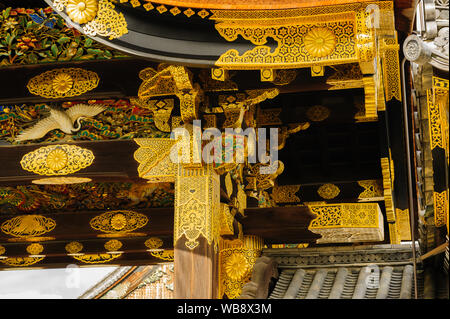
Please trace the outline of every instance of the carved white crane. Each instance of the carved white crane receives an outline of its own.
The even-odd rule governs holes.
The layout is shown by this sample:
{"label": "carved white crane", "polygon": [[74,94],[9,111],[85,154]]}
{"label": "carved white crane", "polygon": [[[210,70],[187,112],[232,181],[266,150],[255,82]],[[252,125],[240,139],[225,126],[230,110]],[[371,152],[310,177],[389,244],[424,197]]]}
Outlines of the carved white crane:
{"label": "carved white crane", "polygon": [[[38,139],[44,136],[49,132],[57,128],[67,134],[73,134],[81,129],[81,125],[80,121],[84,118],[93,117],[105,110],[106,109],[103,105],[98,105],[76,104],[65,111],[52,108],[50,108],[50,116],[47,117],[41,120],[33,126],[25,130],[16,137],[15,141],[23,141],[27,140]],[[76,127],[74,126],[73,122],[76,122]]]}

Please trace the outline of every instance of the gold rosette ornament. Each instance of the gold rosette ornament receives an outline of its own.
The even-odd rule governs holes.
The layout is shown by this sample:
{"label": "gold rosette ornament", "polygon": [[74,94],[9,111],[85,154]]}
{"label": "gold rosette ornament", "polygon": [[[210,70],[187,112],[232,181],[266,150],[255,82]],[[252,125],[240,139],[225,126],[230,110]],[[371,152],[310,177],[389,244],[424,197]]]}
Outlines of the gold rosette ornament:
{"label": "gold rosette ornament", "polygon": [[312,57],[324,57],[332,53],[334,49],[336,44],[336,40],[335,36],[332,31],[326,28],[314,28],[305,35],[304,40],[305,47]]}
{"label": "gold rosette ornament", "polygon": [[69,74],[65,73],[59,73],[61,74],[57,74],[53,80],[52,85],[54,91],[60,94],[63,94],[68,92],[73,87],[73,83],[74,83],[72,78]]}
{"label": "gold rosette ornament", "polygon": [[234,254],[232,254],[226,261],[224,266],[225,268],[226,273],[230,279],[238,281],[241,280],[247,273],[249,269],[249,265],[246,259],[242,254],[238,253]]}
{"label": "gold rosette ornament", "polygon": [[71,20],[79,24],[84,24],[94,19],[96,16],[98,9],[98,4],[97,0],[68,0],[66,8],[66,11]]}
{"label": "gold rosette ornament", "polygon": [[50,152],[47,157],[46,162],[47,166],[51,169],[55,171],[58,171],[62,169],[67,166],[68,158],[67,154],[64,150],[57,148],[56,149]]}

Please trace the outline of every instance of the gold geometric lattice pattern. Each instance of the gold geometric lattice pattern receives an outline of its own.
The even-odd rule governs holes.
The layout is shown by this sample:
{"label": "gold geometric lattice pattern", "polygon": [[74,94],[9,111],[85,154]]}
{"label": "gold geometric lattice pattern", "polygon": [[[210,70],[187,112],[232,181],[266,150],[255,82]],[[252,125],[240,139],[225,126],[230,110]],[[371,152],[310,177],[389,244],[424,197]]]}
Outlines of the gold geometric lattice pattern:
{"label": "gold geometric lattice pattern", "polygon": [[212,165],[208,165],[198,168],[185,168],[181,165],[178,165],[178,171],[175,184],[175,196],[174,239],[174,247],[180,238],[185,235],[186,241],[185,246],[192,250],[199,245],[198,239],[202,235],[207,241],[210,246],[214,242],[218,245],[220,221],[220,183],[219,176],[214,171]]}
{"label": "gold geometric lattice pattern", "polygon": [[370,241],[383,241],[384,235],[381,211],[377,203],[350,203],[346,204],[311,205],[307,205],[312,212],[318,216],[310,223],[309,229],[314,232],[322,235],[322,238],[318,239],[317,243],[347,242]]}
{"label": "gold geometric lattice pattern", "polygon": [[97,73],[79,68],[64,68],[60,69],[56,69],[47,71],[32,78],[28,82],[27,87],[30,93],[44,97],[53,99],[71,97],[77,96],[92,90],[98,86],[99,80]]}
{"label": "gold geometric lattice pattern", "polygon": [[431,90],[427,90],[428,113],[429,123],[429,128],[431,140],[431,148],[432,150],[437,147],[444,148],[444,139],[445,141],[444,134],[445,130],[443,128],[443,117],[440,110],[439,106],[434,100],[434,96]]}
{"label": "gold geometric lattice pattern", "polygon": [[249,281],[251,277],[253,266],[260,255],[261,251],[244,247],[239,247],[235,248],[227,248],[220,251],[219,258],[220,271],[219,276],[220,297],[225,295],[230,299],[236,299],[241,293],[243,285]]}
{"label": "gold geometric lattice pattern", "polygon": [[436,227],[440,227],[445,225],[449,222],[447,220],[449,205],[448,194],[447,190],[440,193],[436,192],[433,193],[434,203],[434,211],[435,225]]}
{"label": "gold geometric lattice pattern", "polygon": [[173,182],[175,173],[176,165],[171,160],[169,155],[173,146],[178,142],[168,138],[138,138],[133,140],[141,147],[134,153],[134,158],[139,164],[138,169],[139,177],[151,180],[156,182],[161,181],[161,182],[166,181]]}
{"label": "gold geometric lattice pattern", "polygon": [[397,35],[395,31],[395,35],[391,38],[384,38],[381,40],[381,44],[380,48],[383,62],[383,74],[385,93],[385,98],[387,102],[395,97],[398,101],[402,101],[401,94],[400,69],[399,57],[398,53],[399,49],[399,45],[397,41]]}
{"label": "gold geometric lattice pattern", "polygon": [[402,210],[397,208],[396,209],[396,221],[397,227],[399,232],[400,240],[409,241],[411,240],[410,219],[409,210],[407,209]]}
{"label": "gold geometric lattice pattern", "polygon": [[20,162],[23,169],[37,174],[50,176],[55,175],[65,175],[72,174],[91,165],[95,158],[92,151],[80,147],[75,145],[53,145],[49,146],[45,146],[37,149],[24,155]]}
{"label": "gold geometric lattice pattern", "polygon": [[[255,44],[254,48],[240,55],[237,50],[231,49],[226,52],[217,60],[216,65],[229,69],[236,68],[259,68],[263,67],[278,68],[308,67],[315,65],[327,65],[339,63],[349,63],[358,61],[358,56],[355,38],[355,16],[351,13],[337,13],[332,16],[326,16],[286,18],[280,22],[269,23],[265,20],[250,20],[220,21],[216,24],[216,28],[222,37],[229,41],[235,41],[239,35]],[[269,36],[279,44],[272,53],[271,48],[265,45]]]}
{"label": "gold geometric lattice pattern", "polygon": [[391,170],[391,162],[389,158],[381,158],[381,162],[383,181],[383,187],[385,206],[386,210],[387,222],[395,222],[395,216],[393,196],[393,179],[394,177]]}
{"label": "gold geometric lattice pattern", "polygon": [[42,235],[51,231],[56,227],[56,223],[53,219],[39,215],[22,215],[10,219],[2,223],[1,230],[6,234],[17,237],[25,238],[33,236],[38,236]]}

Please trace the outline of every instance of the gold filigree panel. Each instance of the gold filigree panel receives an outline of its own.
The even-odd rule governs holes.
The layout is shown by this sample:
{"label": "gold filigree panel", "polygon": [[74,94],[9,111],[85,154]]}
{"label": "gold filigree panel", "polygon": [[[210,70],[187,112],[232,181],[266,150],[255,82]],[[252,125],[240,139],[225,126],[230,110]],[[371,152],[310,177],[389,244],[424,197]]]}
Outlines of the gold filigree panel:
{"label": "gold filigree panel", "polygon": [[272,197],[275,202],[278,203],[298,203],[300,202],[300,198],[296,196],[296,194],[299,190],[300,189],[300,185],[283,185],[281,186],[275,185],[272,192]]}
{"label": "gold filigree panel", "polygon": [[408,209],[401,210],[401,209],[396,208],[396,222],[400,238],[400,240],[408,241],[412,241],[411,240],[410,217]]}
{"label": "gold filigree panel", "polygon": [[385,92],[385,98],[387,102],[395,97],[398,101],[402,101],[400,73],[399,53],[399,45],[397,41],[397,35],[395,31],[394,37],[388,38],[386,37],[381,39],[381,43],[380,48],[382,61],[383,73],[383,77]]}
{"label": "gold filigree panel", "polygon": [[363,180],[357,182],[359,186],[363,187],[364,189],[358,196],[358,200],[361,201],[365,201],[377,199],[382,198],[384,197],[383,186],[381,181],[379,180]]}
{"label": "gold filigree panel", "polygon": [[368,241],[381,241],[384,239],[383,218],[381,211],[377,203],[350,203],[346,204],[311,205],[307,205],[312,212],[318,216],[310,223],[309,229],[314,232],[322,235],[322,238],[318,239],[316,243],[338,243]]}
{"label": "gold filigree panel", "polygon": [[75,145],[52,145],[50,146],[44,146],[24,155],[20,163],[23,169],[37,174],[50,176],[55,175],[65,175],[72,174],[91,165],[95,158],[92,151],[80,147]]}
{"label": "gold filigree panel", "polygon": [[44,97],[54,99],[78,96],[94,89],[99,85],[99,78],[97,73],[79,68],[61,68],[63,69],[58,69],[47,71],[32,78],[28,82],[27,87],[30,93]]}
{"label": "gold filigree panel", "polygon": [[230,299],[235,299],[239,297],[241,293],[243,285],[250,280],[256,259],[260,256],[263,245],[263,242],[261,238],[254,236],[244,236],[242,241],[238,240],[232,241],[222,241],[221,248],[219,255],[219,296],[221,297],[225,296]]}
{"label": "gold filigree panel", "polygon": [[318,195],[325,199],[332,199],[338,196],[340,192],[340,190],[336,185],[332,184],[325,184],[321,186],[320,186],[318,190],[317,191]]}
{"label": "gold filigree panel", "polygon": [[90,225],[93,229],[109,234],[115,235],[122,234],[126,236],[129,233],[137,229],[144,227],[148,222],[148,217],[140,213],[135,212],[126,210],[117,210],[115,211],[110,211],[97,216],[91,219]]}
{"label": "gold filigree panel", "polygon": [[172,163],[169,155],[172,147],[177,141],[167,138],[138,138],[133,140],[139,145],[139,149],[134,154],[134,158],[139,164],[138,169],[139,177],[151,180],[156,182],[169,181],[173,182],[176,169],[176,163]]}
{"label": "gold filigree panel", "polygon": [[103,253],[101,254],[93,254],[73,255],[72,257],[77,260],[84,263],[89,264],[98,264],[107,263],[115,259],[119,258],[122,254],[123,253],[111,254],[107,253]]}
{"label": "gold filigree panel", "polygon": [[70,19],[74,22],[81,25],[85,34],[89,36],[99,36],[108,37],[110,40],[118,38],[127,33],[128,34],[127,23],[123,14],[116,11],[112,0],[53,0],[53,5],[57,11],[65,11]]}
{"label": "gold filigree panel", "polygon": [[175,192],[174,245],[184,236],[186,239],[186,247],[191,250],[198,246],[198,239],[201,235],[210,245],[214,242],[218,244],[220,221],[220,183],[219,176],[215,172],[211,164],[198,168],[185,168],[181,165],[178,165],[177,174],[175,185]]}
{"label": "gold filigree panel", "polygon": [[448,224],[447,218],[448,218],[449,203],[448,194],[448,190],[441,192],[433,192],[434,212],[435,227],[440,227],[445,225]]}
{"label": "gold filigree panel", "polygon": [[[228,69],[234,69],[243,68],[247,69],[256,68],[290,68],[358,62],[358,52],[355,35],[356,22],[354,13],[337,13],[329,16],[318,16],[287,18],[278,21],[252,20],[218,21],[216,28],[220,35],[228,41],[234,41],[240,36],[256,45],[254,48],[240,55],[237,50],[231,49],[226,52],[216,61],[216,65]],[[265,45],[269,36],[279,44],[272,53],[270,47]]]}
{"label": "gold filigree panel", "polygon": [[14,267],[25,267],[33,265],[43,260],[46,257],[9,257],[5,259],[0,259],[0,262],[6,265]]}
{"label": "gold filigree panel", "polygon": [[22,238],[37,237],[52,231],[56,227],[56,223],[53,219],[39,215],[22,215],[10,219],[2,223],[1,228],[2,232],[9,235],[16,237]]}

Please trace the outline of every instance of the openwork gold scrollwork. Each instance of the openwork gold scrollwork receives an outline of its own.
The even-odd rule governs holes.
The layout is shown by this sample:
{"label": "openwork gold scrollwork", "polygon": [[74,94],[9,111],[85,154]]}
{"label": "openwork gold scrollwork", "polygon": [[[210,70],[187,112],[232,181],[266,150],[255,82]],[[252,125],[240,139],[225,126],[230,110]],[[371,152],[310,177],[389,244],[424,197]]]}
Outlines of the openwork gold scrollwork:
{"label": "openwork gold scrollwork", "polygon": [[44,249],[44,248],[41,244],[37,243],[33,243],[26,247],[27,252],[31,255],[39,255]]}
{"label": "openwork gold scrollwork", "polygon": [[104,213],[91,219],[90,224],[93,229],[110,234],[125,234],[133,231],[140,228],[144,227],[148,222],[148,218],[144,215],[136,212],[125,210],[117,210]]}
{"label": "openwork gold scrollwork", "polygon": [[325,199],[332,199],[338,196],[340,192],[340,190],[336,185],[332,184],[325,184],[321,186],[320,186],[316,193],[320,194],[318,195]]}
{"label": "openwork gold scrollwork", "polygon": [[109,0],[53,0],[53,5],[58,11],[62,11],[66,10],[68,17],[74,22],[82,25],[84,33],[90,36],[94,36],[98,35],[107,37],[111,40],[120,37],[125,34],[128,33],[127,24],[123,14],[116,11],[113,3]]}
{"label": "openwork gold scrollwork", "polygon": [[209,245],[213,243],[218,244],[219,235],[220,211],[219,207],[220,199],[220,183],[219,176],[214,171],[211,165],[207,165],[199,168],[185,168],[179,165],[175,186],[176,188],[175,196],[174,239],[174,246],[183,236],[187,239],[185,244],[187,248],[192,250],[199,245],[198,238],[201,236],[206,239]]}
{"label": "openwork gold scrollwork", "polygon": [[23,169],[40,175],[45,175],[49,176],[54,175],[65,175],[72,174],[91,165],[94,160],[93,152],[75,145],[52,145],[50,146],[45,146],[24,155],[20,163]]}
{"label": "openwork gold scrollwork", "polygon": [[104,254],[93,254],[75,255],[71,256],[75,259],[81,262],[89,264],[97,264],[106,263],[118,258],[122,255],[122,253],[112,254],[106,253],[102,253]]}
{"label": "openwork gold scrollwork", "polygon": [[273,188],[272,195],[273,200],[277,203],[298,203],[300,202],[300,198],[296,196],[296,194],[299,190],[300,189],[300,185],[285,185],[279,186],[277,185]]}
{"label": "openwork gold scrollwork", "polygon": [[378,198],[382,198],[384,196],[383,191],[383,187],[381,181],[377,180],[361,180],[363,181],[358,181],[358,185],[363,187],[365,191],[363,191],[359,194],[358,199],[362,201],[367,200]]}
{"label": "openwork gold scrollwork", "polygon": [[42,235],[51,231],[56,227],[56,223],[53,219],[39,215],[21,215],[8,220],[2,223],[1,230],[6,234],[16,237],[25,238],[29,237],[33,237]]}
{"label": "openwork gold scrollwork", "polygon": [[79,68],[61,68],[63,69],[58,69],[47,71],[32,78],[28,82],[27,87],[30,93],[47,98],[52,98],[52,99],[78,96],[92,90],[98,86],[99,80],[97,73]]}
{"label": "openwork gold scrollwork", "polygon": [[65,246],[66,251],[70,254],[74,254],[78,253],[83,249],[83,245],[81,243],[74,241],[69,243]]}
{"label": "openwork gold scrollwork", "polygon": [[30,266],[39,262],[43,260],[46,257],[9,257],[5,259],[0,259],[0,262],[13,267],[25,267]]}
{"label": "openwork gold scrollwork", "polygon": [[134,153],[134,158],[139,164],[138,169],[139,177],[141,177],[156,182],[174,182],[176,166],[171,160],[169,155],[172,147],[176,142],[175,140],[164,138],[138,138],[133,140],[141,147]]}

